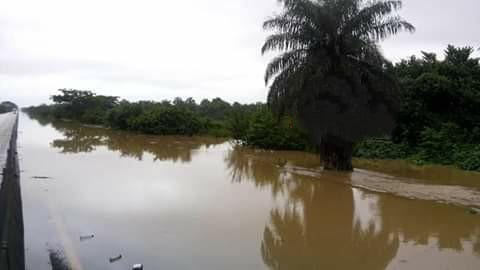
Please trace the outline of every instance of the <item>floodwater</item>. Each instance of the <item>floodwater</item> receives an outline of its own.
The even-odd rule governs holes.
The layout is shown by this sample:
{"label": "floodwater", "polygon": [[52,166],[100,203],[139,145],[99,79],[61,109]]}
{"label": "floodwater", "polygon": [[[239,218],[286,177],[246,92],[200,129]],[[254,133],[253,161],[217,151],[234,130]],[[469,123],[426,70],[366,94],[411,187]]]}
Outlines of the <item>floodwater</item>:
{"label": "floodwater", "polygon": [[[50,260],[58,252],[76,270],[131,269],[132,264],[143,263],[145,269],[183,270],[188,269],[283,269],[287,270],[318,269],[480,269],[480,216],[470,214],[461,203],[429,197],[417,199],[387,190],[369,191],[368,178],[382,178],[399,183],[436,187],[464,186],[472,197],[479,191],[480,174],[462,172],[451,168],[439,167],[417,168],[401,162],[357,161],[358,171],[351,174],[322,173],[317,156],[298,152],[270,152],[245,149],[219,139],[195,137],[156,137],[83,126],[66,122],[48,123],[30,119],[22,114],[20,119],[19,150],[21,160],[27,266],[29,270],[51,269]],[[122,259],[112,262],[108,260],[120,255]]]}

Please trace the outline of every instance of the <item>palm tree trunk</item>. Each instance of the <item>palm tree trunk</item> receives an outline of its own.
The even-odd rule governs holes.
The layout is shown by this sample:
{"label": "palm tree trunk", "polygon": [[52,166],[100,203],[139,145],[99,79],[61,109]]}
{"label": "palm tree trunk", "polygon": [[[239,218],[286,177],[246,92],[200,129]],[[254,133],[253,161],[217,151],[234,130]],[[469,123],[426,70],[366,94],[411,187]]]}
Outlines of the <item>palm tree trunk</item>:
{"label": "palm tree trunk", "polygon": [[352,161],[353,143],[350,142],[336,136],[328,135],[322,136],[320,147],[320,158],[326,170],[347,171],[353,171]]}

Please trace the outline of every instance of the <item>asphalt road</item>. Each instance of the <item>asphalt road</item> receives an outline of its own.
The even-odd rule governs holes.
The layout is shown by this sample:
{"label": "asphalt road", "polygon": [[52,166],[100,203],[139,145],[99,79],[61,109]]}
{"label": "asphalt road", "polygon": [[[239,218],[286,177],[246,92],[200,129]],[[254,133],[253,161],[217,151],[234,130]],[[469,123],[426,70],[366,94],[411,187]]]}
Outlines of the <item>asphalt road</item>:
{"label": "asphalt road", "polygon": [[0,167],[1,171],[0,180],[0,241],[2,244],[0,251],[0,269],[4,270],[25,270],[23,219],[21,195],[19,176],[18,157],[17,159],[16,148],[17,129],[16,127],[17,117],[16,113],[8,113],[4,114],[0,114]]}
{"label": "asphalt road", "polygon": [[[14,113],[3,113],[5,114],[0,114],[0,171],[4,171],[3,170],[5,166],[7,155],[7,151],[9,147],[10,140],[15,122],[16,120],[16,114]],[[4,175],[0,175],[0,183],[2,182],[3,176]]]}

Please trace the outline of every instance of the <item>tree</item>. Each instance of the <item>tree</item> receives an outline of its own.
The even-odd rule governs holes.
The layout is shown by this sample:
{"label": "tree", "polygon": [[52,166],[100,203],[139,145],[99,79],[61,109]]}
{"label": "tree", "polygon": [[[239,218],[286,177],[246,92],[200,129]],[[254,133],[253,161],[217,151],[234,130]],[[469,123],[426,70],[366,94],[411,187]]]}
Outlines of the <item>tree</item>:
{"label": "tree", "polygon": [[18,109],[17,105],[9,101],[5,101],[0,103],[0,113],[4,113],[13,111]]}
{"label": "tree", "polygon": [[448,45],[447,49],[445,51],[445,62],[452,65],[466,65],[470,67],[474,67],[478,65],[479,58],[472,58],[472,54],[474,53],[474,48],[469,46],[465,47],[458,47],[458,48],[452,45]]}
{"label": "tree", "polygon": [[399,109],[399,96],[396,82],[390,73],[391,65],[381,54],[378,42],[403,30],[414,32],[414,27],[393,12],[401,8],[402,1],[330,0],[279,0],[283,6],[282,12],[264,22],[264,29],[275,32],[266,39],[261,52],[279,51],[283,52],[271,61],[266,68],[265,81],[269,85],[268,104],[281,115],[288,111],[296,115],[309,132],[313,140],[320,148],[320,155],[326,169],[345,170],[352,170],[351,160],[353,143],[368,136],[390,133],[394,126],[394,118]]}
{"label": "tree", "polygon": [[70,89],[59,89],[61,94],[52,96],[51,98],[57,106],[57,110],[55,110],[56,117],[61,118],[80,120],[86,123],[95,124],[103,124],[106,115],[106,111],[114,108],[118,103],[118,97],[110,96],[98,95],[90,91]]}

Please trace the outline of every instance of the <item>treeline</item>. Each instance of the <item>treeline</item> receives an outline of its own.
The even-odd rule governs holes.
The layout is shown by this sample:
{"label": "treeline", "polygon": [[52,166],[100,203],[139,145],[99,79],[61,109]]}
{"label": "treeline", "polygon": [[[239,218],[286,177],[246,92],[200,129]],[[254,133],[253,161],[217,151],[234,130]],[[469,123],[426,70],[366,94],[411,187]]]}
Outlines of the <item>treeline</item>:
{"label": "treeline", "polygon": [[232,138],[245,145],[271,149],[301,150],[310,149],[308,138],[293,119],[288,117],[278,118],[269,111],[265,103],[245,104],[235,103],[231,104],[219,98],[209,100],[205,99],[198,103],[192,98],[182,99],[176,97],[173,101],[165,100],[160,102],[148,101],[131,102],[112,96],[98,95],[92,92],[72,89],[60,89],[60,94],[51,97],[54,104],[28,107],[23,110],[33,116],[47,118],[72,120],[87,124],[101,125],[116,129],[159,135],[206,135]]}
{"label": "treeline", "polygon": [[17,109],[17,105],[13,103],[8,101],[5,101],[0,103],[0,113],[5,113],[13,111]]}
{"label": "treeline", "polygon": [[475,49],[468,47],[460,48],[448,46],[443,60],[439,60],[435,54],[422,52],[423,56],[419,58],[413,56],[409,59],[404,60],[392,67],[393,71],[400,83],[402,108],[397,121],[397,126],[391,137],[367,140],[357,145],[355,154],[359,157],[381,159],[409,159],[419,164],[432,163],[447,165],[454,165],[467,170],[480,170],[480,70],[479,59],[471,57]]}
{"label": "treeline", "polygon": [[[454,165],[467,170],[480,170],[480,67],[479,60],[472,57],[473,48],[469,47],[459,48],[450,46],[446,49],[444,60],[439,60],[435,54],[423,52],[421,59],[414,56],[389,67],[399,82],[401,95],[401,110],[393,133],[382,138],[368,139],[356,145],[354,153],[356,157],[376,159],[407,159],[419,164],[433,163],[447,165]],[[264,103],[249,104],[229,103],[219,98],[211,100],[202,100],[199,104],[191,98],[157,102],[150,101],[130,102],[114,97],[97,95],[88,91],[60,89],[61,94],[52,97],[54,104],[26,108],[29,113],[38,116],[69,119],[89,124],[96,124],[118,129],[161,135],[210,135],[220,137],[229,137],[245,145],[266,149],[298,150],[311,151],[315,148],[295,118],[291,117],[280,118],[272,113]]]}

